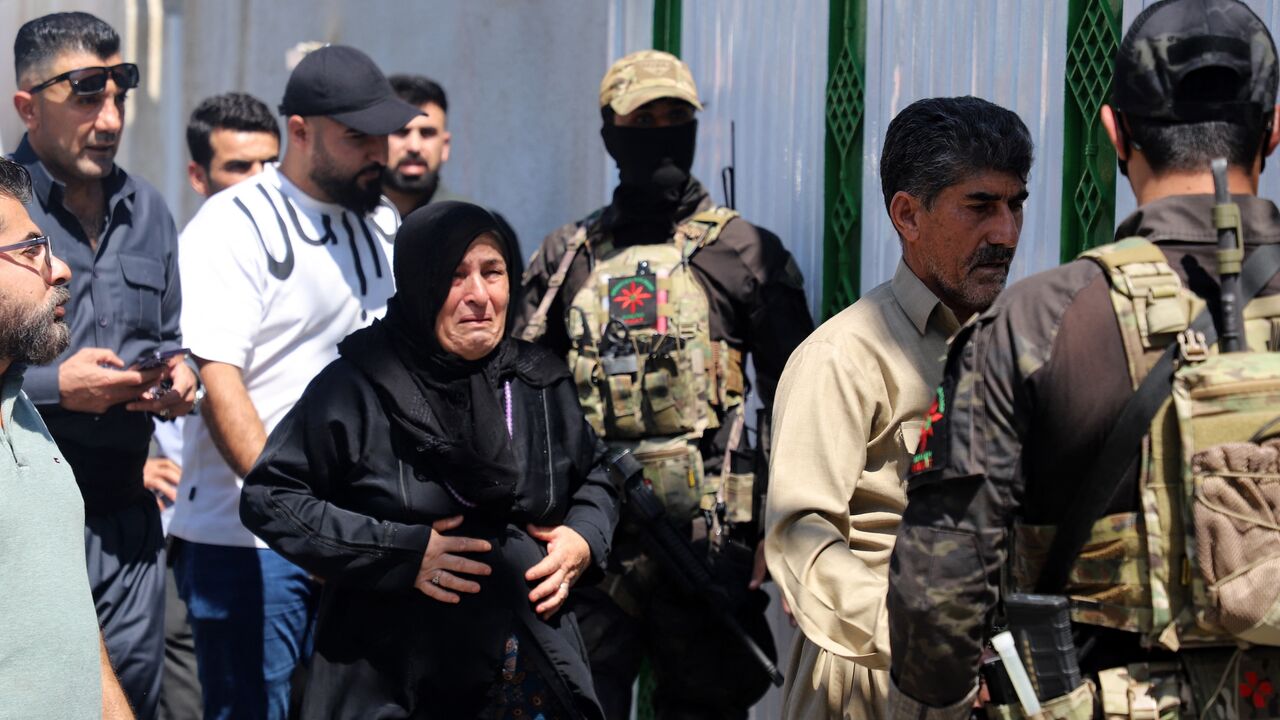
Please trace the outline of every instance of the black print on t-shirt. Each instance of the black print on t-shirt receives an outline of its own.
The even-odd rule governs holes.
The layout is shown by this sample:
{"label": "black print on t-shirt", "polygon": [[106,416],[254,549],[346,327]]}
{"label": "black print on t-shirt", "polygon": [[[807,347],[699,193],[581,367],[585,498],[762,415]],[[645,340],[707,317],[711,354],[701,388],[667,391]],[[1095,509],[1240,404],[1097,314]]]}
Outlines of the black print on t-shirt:
{"label": "black print on t-shirt", "polygon": [[[286,280],[292,273],[295,262],[290,233],[284,219],[270,193],[260,184],[257,189],[261,192],[275,216],[285,248],[285,257],[281,262],[274,258],[252,213],[238,197],[233,201],[250,220],[266,256],[269,273],[279,280]],[[303,242],[313,246],[322,246],[328,244],[338,244],[338,239],[333,230],[331,217],[327,214],[321,214],[320,219],[323,231],[320,237],[314,239],[308,236],[301,226],[298,214],[288,196],[281,194],[281,198],[296,233]],[[368,294],[367,280],[353,227],[344,209],[341,216],[353,256],[354,266],[360,285],[361,296]],[[356,216],[369,249],[375,275],[379,278],[383,277],[377,244],[364,217]],[[389,238],[375,222],[372,230],[384,239]]]}
{"label": "black print on t-shirt", "polygon": [[[239,198],[235,198],[234,203],[248,218],[253,226],[266,256],[268,271],[275,278],[282,281],[287,279],[292,273],[294,266],[294,255],[287,230],[278,212],[276,214],[285,245],[285,257],[283,261],[278,261],[272,256],[259,227],[252,213]],[[267,200],[274,210],[274,205],[265,190],[259,186]]]}
{"label": "black print on t-shirt", "polygon": [[[330,217],[326,214],[321,214],[321,220],[323,231],[323,235],[316,239],[308,237],[301,226],[297,213],[289,196],[281,195],[282,199],[293,226],[300,238],[305,242],[314,246],[320,246],[331,243],[336,245],[339,241],[332,229]],[[279,217],[279,213],[272,202],[272,209]]]}

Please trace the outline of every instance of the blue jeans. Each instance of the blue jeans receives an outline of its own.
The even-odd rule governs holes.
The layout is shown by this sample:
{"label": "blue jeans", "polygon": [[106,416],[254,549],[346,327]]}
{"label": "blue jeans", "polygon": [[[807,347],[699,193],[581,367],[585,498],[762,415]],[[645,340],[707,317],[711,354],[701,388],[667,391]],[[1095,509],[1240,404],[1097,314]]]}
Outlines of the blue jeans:
{"label": "blue jeans", "polygon": [[305,663],[311,656],[316,603],[319,593],[307,573],[271,550],[184,542],[174,565],[181,598],[186,602],[192,627],[206,720],[283,720],[288,716],[291,677],[300,662]]}

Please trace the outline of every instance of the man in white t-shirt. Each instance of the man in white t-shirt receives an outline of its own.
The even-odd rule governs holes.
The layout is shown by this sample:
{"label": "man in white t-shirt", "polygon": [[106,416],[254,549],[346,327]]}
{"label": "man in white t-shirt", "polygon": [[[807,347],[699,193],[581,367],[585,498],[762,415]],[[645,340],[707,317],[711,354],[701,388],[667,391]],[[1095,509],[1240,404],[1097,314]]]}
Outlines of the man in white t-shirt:
{"label": "man in white t-shirt", "polygon": [[238,512],[241,483],[265,444],[266,435],[293,405],[313,377],[336,356],[337,341],[383,314],[394,289],[391,270],[392,241],[400,216],[381,196],[380,179],[387,155],[386,134],[402,127],[420,111],[396,98],[386,78],[366,54],[346,46],[325,46],[306,56],[292,72],[279,110],[286,118],[287,149],[281,162],[209,199],[180,236],[184,340],[199,363],[207,392],[199,414],[184,428],[183,481],[170,532],[186,541],[175,571],[193,626],[206,718],[284,718],[288,709],[290,675],[310,651],[310,628],[317,594],[307,574],[272,551],[241,525]]}

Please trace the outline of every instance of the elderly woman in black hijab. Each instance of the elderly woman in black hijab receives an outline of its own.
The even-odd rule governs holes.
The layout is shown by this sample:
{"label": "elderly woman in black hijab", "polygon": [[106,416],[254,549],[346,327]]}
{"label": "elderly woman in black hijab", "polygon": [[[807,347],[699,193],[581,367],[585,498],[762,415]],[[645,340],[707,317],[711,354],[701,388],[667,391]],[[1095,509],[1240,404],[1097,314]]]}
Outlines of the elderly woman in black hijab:
{"label": "elderly woman in black hijab", "polygon": [[284,556],[324,580],[314,658],[303,704],[306,718],[601,718],[575,617],[561,608],[572,585],[602,568],[617,518],[617,492],[602,464],[604,450],[582,415],[572,381],[562,361],[536,346],[509,337],[511,313],[508,247],[492,215],[473,204],[446,202],[422,208],[408,216],[396,237],[394,267],[397,290],[384,319],[342,341],[338,358],[318,376],[272,435],[244,487],[240,514],[246,526]]}

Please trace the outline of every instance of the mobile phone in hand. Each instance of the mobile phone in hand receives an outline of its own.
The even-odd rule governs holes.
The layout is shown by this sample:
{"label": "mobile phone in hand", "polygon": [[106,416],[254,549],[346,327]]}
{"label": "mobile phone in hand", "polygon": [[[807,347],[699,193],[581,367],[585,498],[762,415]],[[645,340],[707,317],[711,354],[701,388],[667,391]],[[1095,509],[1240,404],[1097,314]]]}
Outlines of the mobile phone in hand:
{"label": "mobile phone in hand", "polygon": [[168,360],[176,356],[184,356],[191,351],[187,348],[180,348],[163,352],[157,351],[143,355],[135,362],[133,367],[138,370],[143,371],[158,368],[166,364]]}

